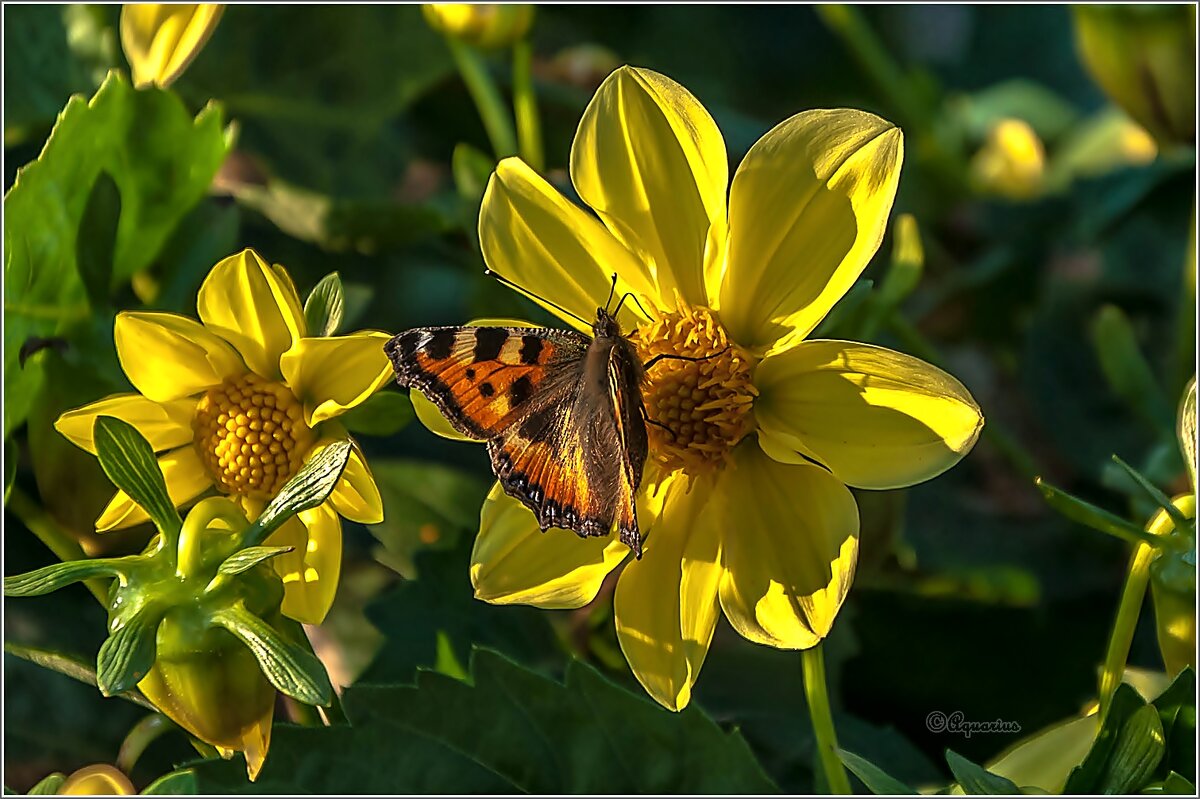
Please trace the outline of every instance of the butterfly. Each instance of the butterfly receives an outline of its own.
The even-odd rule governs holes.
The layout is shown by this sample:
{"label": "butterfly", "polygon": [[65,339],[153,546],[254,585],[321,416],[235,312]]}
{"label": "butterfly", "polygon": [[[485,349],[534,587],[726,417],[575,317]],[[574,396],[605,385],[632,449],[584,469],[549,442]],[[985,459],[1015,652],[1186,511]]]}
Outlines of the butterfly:
{"label": "butterfly", "polygon": [[610,314],[609,310],[616,283],[604,308],[598,308],[590,337],[574,330],[480,326],[425,327],[403,331],[384,345],[400,386],[416,389],[430,399],[459,433],[486,442],[492,468],[504,491],[532,510],[542,531],[555,527],[573,531],[583,537],[608,535],[616,524],[620,539],[640,558],[642,546],[635,501],[648,452],[647,421],[641,387],[649,362],[643,365],[633,344],[615,321],[622,303]]}

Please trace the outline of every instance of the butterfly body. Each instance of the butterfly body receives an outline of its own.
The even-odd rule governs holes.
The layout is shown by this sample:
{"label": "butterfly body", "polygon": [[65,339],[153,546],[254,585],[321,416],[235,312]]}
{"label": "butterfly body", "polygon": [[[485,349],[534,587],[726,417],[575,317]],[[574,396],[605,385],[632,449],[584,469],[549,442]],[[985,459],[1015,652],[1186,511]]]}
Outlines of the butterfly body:
{"label": "butterfly body", "polygon": [[486,442],[492,467],[504,491],[531,509],[542,531],[554,527],[571,530],[582,536],[606,536],[616,524],[621,539],[640,556],[641,544],[635,501],[648,449],[641,390],[644,373],[637,351],[605,309],[598,309],[592,338],[575,331],[540,328],[475,327],[430,327],[404,331],[384,345],[400,385],[421,391],[462,435]]}

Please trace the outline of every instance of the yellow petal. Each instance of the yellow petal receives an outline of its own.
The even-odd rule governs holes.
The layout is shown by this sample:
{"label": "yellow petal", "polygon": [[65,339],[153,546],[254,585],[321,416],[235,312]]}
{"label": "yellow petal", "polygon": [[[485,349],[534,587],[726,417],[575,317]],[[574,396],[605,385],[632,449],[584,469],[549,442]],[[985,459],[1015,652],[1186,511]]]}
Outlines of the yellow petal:
{"label": "yellow petal", "polygon": [[827,471],[812,465],[784,465],[770,459],[750,442],[735,449],[733,469],[726,469],[714,494],[722,521],[729,531],[724,540],[724,570],[719,597],[725,614],[737,631],[750,640],[779,648],[802,649],[816,645],[828,632],[851,584],[857,556],[859,525],[858,509],[849,490]]}
{"label": "yellow petal", "polygon": [[879,247],[897,187],[903,150],[901,131],[881,118],[857,110],[809,110],[780,123],[753,146],[735,173],[730,194],[728,258],[719,300],[722,320],[735,341],[758,353],[807,335],[852,285]]}
{"label": "yellow petal", "polygon": [[112,416],[131,424],[147,439],[156,453],[191,443],[194,434],[191,425],[197,404],[194,398],[186,398],[160,403],[152,401],[141,395],[129,393],[115,395],[63,413],[54,424],[56,430],[82,449],[94,454],[93,427],[98,416]]}
{"label": "yellow petal", "polygon": [[614,600],[615,625],[620,645],[635,676],[655,701],[672,710],[682,710],[690,700],[691,690],[707,653],[718,616],[718,590],[723,570],[721,564],[721,525],[706,510],[711,492],[697,485],[688,494],[686,480],[681,476],[664,481],[665,500],[658,520],[648,534],[642,560],[629,562],[618,579]]}
{"label": "yellow petal", "polygon": [[966,388],[952,376],[918,359],[882,347],[842,341],[808,341],[764,360],[754,374],[759,395],[753,410],[760,427],[768,436],[826,465],[843,482],[860,488],[889,489],[911,485],[935,477],[959,461],[973,446],[983,426],[982,412]]}
{"label": "yellow petal", "polygon": [[[335,486],[329,500],[335,510],[342,516],[353,521],[365,524],[377,524],[383,520],[383,508],[380,494],[369,468],[357,444],[351,448],[349,459],[341,478]],[[314,451],[318,450],[328,443],[332,443],[332,439],[326,439],[315,446]]]}
{"label": "yellow petal", "polygon": [[157,402],[165,402],[197,394],[222,382],[225,378],[246,373],[245,365],[234,349],[225,341],[195,321],[175,314],[143,312],[122,312],[117,315],[114,327],[114,339],[119,360],[128,379],[140,393]]}
{"label": "yellow petal", "polygon": [[306,624],[320,624],[327,614],[335,596],[339,577],[342,551],[342,531],[340,519],[330,503],[326,502],[316,508],[301,512],[288,521],[264,542],[270,546],[292,546],[294,551],[275,557],[271,561],[284,583],[285,593],[281,609],[286,616]]}
{"label": "yellow petal", "polygon": [[[537,294],[588,321],[585,325],[548,305],[538,303],[573,327],[590,332],[590,323],[611,292],[613,272],[619,276],[617,292],[632,291],[651,298],[653,284],[645,268],[599,221],[569,201],[519,158],[508,158],[500,162],[488,183],[480,211],[479,232],[482,251],[488,267],[531,294]],[[646,320],[634,303],[626,302],[618,319],[626,332]]]}
{"label": "yellow petal", "polygon": [[250,248],[226,258],[212,269],[199,290],[197,305],[199,316],[206,326],[235,346],[253,372],[269,379],[280,379],[279,359],[305,332],[302,305],[293,283],[282,268],[270,266]]}
{"label": "yellow petal", "polygon": [[365,331],[342,336],[301,338],[281,357],[279,364],[286,383],[303,403],[306,422],[310,427],[337,416],[363,402],[392,378],[393,372],[383,346],[390,338],[389,334],[376,331]]}
{"label": "yellow petal", "polygon": [[[176,507],[183,505],[212,486],[212,480],[193,446],[188,445],[163,454],[157,459],[167,486],[169,496]],[[125,492],[119,490],[96,521],[96,530],[100,532],[129,527],[149,520],[148,514],[131,500]]]}
{"label": "yellow petal", "polygon": [[[625,66],[614,71],[601,85],[583,115],[571,151],[571,175],[580,199],[593,208],[616,238],[645,263],[656,278],[658,297],[672,298],[676,289],[689,304],[709,306],[705,277],[705,253],[710,227],[720,233],[713,240],[724,245],[729,163],[721,133],[704,107],[682,86],[657,72]],[[719,253],[713,252],[711,262],[720,265]]]}
{"label": "yellow petal", "polygon": [[622,561],[629,550],[614,537],[581,538],[573,532],[552,528],[543,533],[538,527],[532,513],[515,499],[508,497],[496,483],[481,510],[481,528],[473,548],[470,572],[476,598],[496,604],[526,604],[549,609],[565,609],[582,607],[593,599],[605,577]]}
{"label": "yellow petal", "polygon": [[120,31],[122,46],[130,65],[135,86],[139,88],[152,84],[164,88],[171,84],[187,67],[203,47],[215,28],[224,9],[222,4],[125,4],[121,10]]}

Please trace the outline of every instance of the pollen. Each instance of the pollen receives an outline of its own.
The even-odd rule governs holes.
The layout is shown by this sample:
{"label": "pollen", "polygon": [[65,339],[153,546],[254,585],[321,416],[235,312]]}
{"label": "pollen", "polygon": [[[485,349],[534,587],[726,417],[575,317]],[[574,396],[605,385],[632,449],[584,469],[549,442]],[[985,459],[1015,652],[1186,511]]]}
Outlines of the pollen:
{"label": "pollen", "polygon": [[659,356],[666,356],[650,364],[643,386],[643,400],[648,419],[647,429],[651,456],[669,470],[681,469],[691,478],[723,467],[729,452],[753,429],[752,406],[757,392],[751,381],[753,361],[729,339],[716,314],[710,308],[689,306],[678,299],[676,311],[660,314],[631,337],[644,364]]}
{"label": "pollen", "polygon": [[193,422],[194,442],[201,459],[211,474],[218,488],[224,492],[262,499],[273,497],[288,479],[298,471],[316,438],[313,431],[305,424],[301,404],[287,387],[252,374],[245,374],[228,380],[207,392],[199,402]]}

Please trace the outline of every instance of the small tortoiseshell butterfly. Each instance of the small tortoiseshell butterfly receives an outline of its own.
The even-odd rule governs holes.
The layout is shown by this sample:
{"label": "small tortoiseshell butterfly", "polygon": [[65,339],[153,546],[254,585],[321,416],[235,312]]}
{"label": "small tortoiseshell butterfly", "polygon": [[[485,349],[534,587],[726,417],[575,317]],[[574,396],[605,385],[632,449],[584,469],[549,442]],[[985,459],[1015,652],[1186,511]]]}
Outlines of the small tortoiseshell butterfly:
{"label": "small tortoiseshell butterfly", "polygon": [[530,508],[543,532],[551,527],[573,530],[581,536],[606,536],[616,523],[621,540],[640,558],[642,541],[634,502],[649,448],[641,387],[645,371],[660,355],[643,366],[632,343],[623,334],[607,307],[597,309],[591,338],[574,330],[462,326],[417,328],[397,334],[385,346],[399,385],[420,390],[461,434],[486,442],[494,471],[504,491]]}

